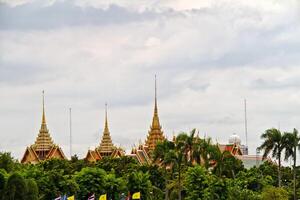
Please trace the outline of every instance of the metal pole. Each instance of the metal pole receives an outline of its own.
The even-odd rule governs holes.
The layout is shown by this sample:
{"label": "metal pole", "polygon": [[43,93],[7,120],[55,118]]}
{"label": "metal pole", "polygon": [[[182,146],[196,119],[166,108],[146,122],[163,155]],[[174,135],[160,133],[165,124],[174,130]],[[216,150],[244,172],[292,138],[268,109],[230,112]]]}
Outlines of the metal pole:
{"label": "metal pole", "polygon": [[69,128],[70,134],[69,132],[70,136],[69,134],[70,138],[70,160],[72,157],[72,119],[71,112],[71,108],[69,108],[69,121],[70,119],[69,124]]}

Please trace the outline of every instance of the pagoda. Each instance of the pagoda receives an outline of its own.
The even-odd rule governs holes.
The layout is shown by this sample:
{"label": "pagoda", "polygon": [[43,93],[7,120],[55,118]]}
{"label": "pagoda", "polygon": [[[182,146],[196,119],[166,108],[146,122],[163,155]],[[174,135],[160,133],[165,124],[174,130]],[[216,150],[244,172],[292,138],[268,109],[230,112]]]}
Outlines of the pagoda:
{"label": "pagoda", "polygon": [[44,160],[53,159],[51,158],[62,159],[67,159],[62,150],[58,145],[54,144],[47,127],[46,119],[45,115],[44,96],[44,90],[43,92],[43,103],[42,120],[41,127],[39,131],[39,133],[34,144],[26,148],[25,152],[22,159],[21,158],[21,163],[28,163],[35,164],[40,162]]}
{"label": "pagoda", "polygon": [[155,97],[154,108],[154,112],[152,120],[152,123],[148,132],[147,138],[144,145],[143,144],[139,144],[139,146],[132,149],[130,154],[128,156],[132,157],[138,161],[138,163],[143,164],[150,164],[152,160],[151,155],[155,148],[157,143],[160,142],[164,141],[165,139],[160,123],[158,114],[157,97],[157,90],[156,75],[155,78]]}
{"label": "pagoda", "polygon": [[88,161],[93,162],[100,160],[104,157],[110,157],[114,158],[123,156],[125,155],[124,150],[123,150],[120,148],[118,148],[113,145],[108,126],[107,109],[107,105],[106,103],[105,110],[105,124],[101,141],[99,146],[94,149],[96,150],[89,150],[87,154],[85,159]]}
{"label": "pagoda", "polygon": [[159,121],[158,111],[157,102],[157,92],[156,75],[155,77],[155,97],[154,114],[152,120],[152,125],[150,126],[150,130],[148,131],[148,135],[146,141],[145,140],[145,145],[148,149],[149,151],[153,151],[155,148],[157,143],[165,140],[165,138],[163,134],[162,128]]}

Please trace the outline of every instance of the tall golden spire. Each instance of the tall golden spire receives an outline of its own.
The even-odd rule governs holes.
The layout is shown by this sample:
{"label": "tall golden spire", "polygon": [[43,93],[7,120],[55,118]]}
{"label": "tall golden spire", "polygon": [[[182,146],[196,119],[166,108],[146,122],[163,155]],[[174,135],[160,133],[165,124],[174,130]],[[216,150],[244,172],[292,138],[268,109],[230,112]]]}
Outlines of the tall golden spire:
{"label": "tall golden spire", "polygon": [[160,130],[161,128],[158,115],[157,99],[157,83],[156,74],[155,76],[155,101],[154,110],[154,114],[153,116],[151,129]]}
{"label": "tall golden spire", "polygon": [[114,145],[113,145],[109,130],[108,125],[107,108],[107,102],[105,105],[105,124],[102,139],[100,145],[98,149],[100,153],[104,155],[112,152],[114,148]]}
{"label": "tall golden spire", "polygon": [[41,127],[39,131],[38,137],[36,138],[35,145],[34,144],[36,151],[46,151],[50,149],[53,145],[53,142],[51,137],[49,133],[49,131],[47,127],[45,113],[44,91],[42,91],[42,120]]}
{"label": "tall golden spire", "polygon": [[43,111],[42,116],[42,124],[46,124],[45,110],[44,105],[44,91],[43,89],[42,94],[43,99],[42,102]]}
{"label": "tall golden spire", "polygon": [[109,133],[108,123],[107,112],[107,103],[105,103],[105,124],[104,133]]}
{"label": "tall golden spire", "polygon": [[157,100],[157,83],[156,74],[155,76],[155,97],[154,114],[152,120],[152,124],[148,133],[148,135],[146,140],[146,144],[151,151],[155,149],[156,144],[158,141],[162,141],[166,138],[163,135],[163,131],[160,129],[162,128],[159,121],[158,111]]}

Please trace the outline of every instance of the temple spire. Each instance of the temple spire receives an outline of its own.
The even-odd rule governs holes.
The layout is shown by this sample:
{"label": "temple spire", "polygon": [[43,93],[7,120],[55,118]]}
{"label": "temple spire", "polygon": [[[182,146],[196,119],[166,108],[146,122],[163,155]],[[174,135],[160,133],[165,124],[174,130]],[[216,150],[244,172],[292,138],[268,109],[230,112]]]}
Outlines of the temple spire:
{"label": "temple spire", "polygon": [[157,102],[157,79],[155,74],[155,102],[154,115],[158,115]]}
{"label": "temple spire", "polygon": [[35,145],[35,150],[38,151],[42,159],[45,155],[45,152],[49,150],[53,145],[53,142],[48,130],[46,122],[45,111],[45,98],[44,89],[42,92],[42,120],[41,127],[39,131],[38,137],[36,138]]}
{"label": "temple spire", "polygon": [[162,132],[161,127],[159,120],[158,112],[157,99],[157,79],[155,74],[155,97],[154,114],[152,119],[152,123],[149,131],[148,134],[146,141],[146,145],[148,146],[149,150],[154,150],[155,147],[157,142],[160,141],[164,140],[165,138],[163,134],[163,130]]}
{"label": "temple spire", "polygon": [[107,108],[107,102],[105,105],[105,124],[103,132],[102,139],[100,143],[100,145],[98,149],[101,155],[109,155],[113,150],[114,149],[114,145],[113,145],[109,130],[108,125]]}
{"label": "temple spire", "polygon": [[42,92],[42,105],[43,109],[42,118],[42,124],[46,124],[45,110],[44,101],[44,89]]}
{"label": "temple spire", "polygon": [[151,129],[161,129],[161,128],[158,115],[157,97],[157,79],[155,74],[155,98],[154,113],[152,123]]}
{"label": "temple spire", "polygon": [[107,103],[105,103],[105,124],[104,133],[109,133],[108,123],[107,110]]}

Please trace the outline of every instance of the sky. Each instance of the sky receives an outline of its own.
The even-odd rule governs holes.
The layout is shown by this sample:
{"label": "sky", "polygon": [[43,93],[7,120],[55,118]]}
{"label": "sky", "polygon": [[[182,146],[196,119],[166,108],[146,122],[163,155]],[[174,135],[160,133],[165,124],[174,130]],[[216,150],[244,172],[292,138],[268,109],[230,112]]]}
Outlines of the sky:
{"label": "sky", "polygon": [[209,136],[216,142],[227,143],[230,136],[235,132],[245,144],[244,115],[244,99],[247,99],[248,135],[249,154],[255,154],[255,150],[262,142],[260,136],[266,129],[274,127],[284,132],[300,127],[300,2],[296,0],[251,0],[202,0],[112,0],[108,1],[94,0],[0,0],[0,151],[10,151],[16,158],[21,159],[26,147],[33,144],[40,128],[42,111],[42,90],[45,90],[45,104],[48,127],[54,142],[60,145],[67,156],[69,156],[69,108],[72,107],[73,152],[83,158],[87,151],[99,145],[104,125],[105,102],[108,103],[109,127],[114,144],[128,150],[145,140],[152,120],[154,101],[154,76],[157,75],[159,117],[165,135],[170,138],[181,132],[188,132],[195,128],[199,131],[200,137]]}

